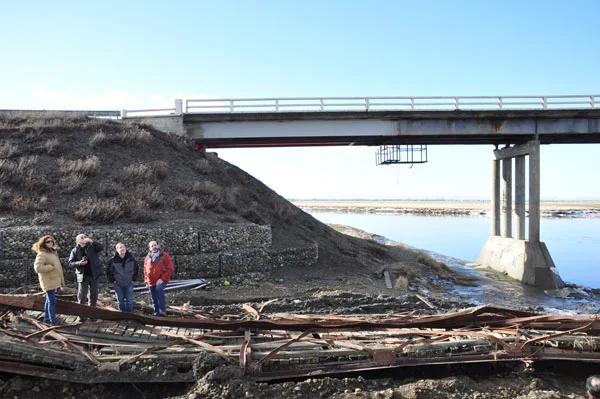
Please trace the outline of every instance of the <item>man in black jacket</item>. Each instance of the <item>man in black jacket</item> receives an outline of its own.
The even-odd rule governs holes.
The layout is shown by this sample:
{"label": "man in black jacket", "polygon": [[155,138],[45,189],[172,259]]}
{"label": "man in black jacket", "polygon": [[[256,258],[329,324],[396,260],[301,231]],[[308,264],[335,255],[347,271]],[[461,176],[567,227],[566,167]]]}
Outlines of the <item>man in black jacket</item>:
{"label": "man in black jacket", "polygon": [[588,377],[586,381],[586,392],[589,398],[591,399],[600,398],[600,375],[593,375],[589,377]]}
{"label": "man in black jacket", "polygon": [[[78,285],[78,303],[83,304],[87,301],[88,305],[95,307],[97,302],[98,294],[98,280],[103,273],[103,268],[98,254],[104,249],[102,244],[96,241],[91,240],[86,234],[79,234],[76,238],[76,245],[72,250],[69,257],[69,265],[75,268]],[[86,320],[80,316],[79,321],[82,322]]]}
{"label": "man in black jacket", "polygon": [[119,243],[115,246],[116,252],[114,256],[109,262],[107,266],[106,273],[109,282],[114,283],[114,288],[119,310],[123,312],[133,312],[133,294],[134,282],[137,278],[139,269],[138,263],[130,252],[126,248],[125,244]]}

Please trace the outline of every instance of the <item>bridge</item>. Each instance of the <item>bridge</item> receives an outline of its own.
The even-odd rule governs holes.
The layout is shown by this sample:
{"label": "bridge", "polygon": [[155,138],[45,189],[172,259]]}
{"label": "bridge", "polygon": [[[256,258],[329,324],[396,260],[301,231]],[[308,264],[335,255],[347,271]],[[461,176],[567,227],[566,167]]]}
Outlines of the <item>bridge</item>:
{"label": "bridge", "polygon": [[122,117],[128,119],[138,119],[162,129],[187,136],[204,148],[270,146],[437,144],[520,144],[536,138],[541,144],[564,143],[600,143],[600,95],[580,96],[444,97],[357,97],[234,99],[210,99],[177,101],[174,108],[135,110],[123,110]]}
{"label": "bridge", "polygon": [[[560,288],[564,286],[546,246],[540,239],[540,144],[600,143],[600,95],[553,95],[548,96],[412,97],[354,97],[225,99],[176,100],[174,108],[136,110],[124,110],[121,118],[138,120],[160,129],[187,136],[202,148],[294,146],[456,144],[495,145],[492,155],[492,200],[491,233],[476,262],[489,266],[525,283],[546,288]],[[526,235],[526,191],[528,195],[529,228]],[[528,187],[526,187],[526,159],[528,163]],[[513,174],[515,193],[513,200]],[[513,213],[516,221],[513,229]]]}

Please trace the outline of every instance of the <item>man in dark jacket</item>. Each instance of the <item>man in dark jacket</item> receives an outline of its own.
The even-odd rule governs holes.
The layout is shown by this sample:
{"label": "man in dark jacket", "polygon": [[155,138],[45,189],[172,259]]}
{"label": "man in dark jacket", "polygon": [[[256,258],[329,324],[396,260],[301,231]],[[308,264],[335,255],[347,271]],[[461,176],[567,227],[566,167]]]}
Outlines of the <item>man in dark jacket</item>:
{"label": "man in dark jacket", "polygon": [[133,312],[133,294],[134,282],[137,278],[139,269],[139,265],[130,252],[127,251],[126,247],[122,242],[115,245],[116,251],[114,256],[109,262],[106,270],[106,274],[109,282],[113,282],[119,310],[123,312]]}
{"label": "man in dark jacket", "polygon": [[587,396],[591,399],[600,398],[600,375],[593,375],[589,377],[588,377],[586,381],[586,390]]}
{"label": "man in dark jacket", "polygon": [[[97,302],[98,294],[98,280],[103,273],[103,268],[98,254],[104,249],[102,244],[96,241],[91,240],[86,234],[79,234],[76,238],[76,245],[72,250],[69,257],[69,265],[75,268],[78,285],[78,303],[83,304],[87,301],[88,305],[95,307]],[[86,320],[80,316],[79,321],[82,322]]]}

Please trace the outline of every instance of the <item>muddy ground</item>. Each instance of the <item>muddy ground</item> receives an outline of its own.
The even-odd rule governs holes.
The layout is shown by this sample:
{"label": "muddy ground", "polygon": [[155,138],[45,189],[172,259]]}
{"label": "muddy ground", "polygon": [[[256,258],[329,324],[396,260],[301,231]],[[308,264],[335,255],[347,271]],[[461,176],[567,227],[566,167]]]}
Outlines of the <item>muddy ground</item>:
{"label": "muddy ground", "polygon": [[354,375],[296,380],[277,383],[256,383],[243,377],[236,366],[220,366],[199,377],[195,384],[102,384],[90,385],[66,383],[21,376],[0,375],[0,390],[2,398],[116,398],[250,398],[370,398],[418,399],[439,398],[456,398],[479,399],[487,398],[510,399],[539,399],[584,398],[584,384],[580,376],[596,373],[598,367],[560,363],[535,365],[527,369],[522,364],[435,366],[393,370],[382,372],[370,372]]}
{"label": "muddy ground", "polygon": [[243,378],[235,367],[220,366],[204,375],[187,394],[179,398],[316,398],[398,398],[414,399],[439,398],[497,398],[508,399],[525,398],[532,399],[581,398],[584,393],[579,375],[594,372],[594,368],[577,366],[575,371],[571,365],[557,364],[526,369],[517,363],[508,365],[475,365],[423,367],[382,372],[369,372],[359,375],[305,379],[300,381],[290,381],[276,384],[254,383]]}

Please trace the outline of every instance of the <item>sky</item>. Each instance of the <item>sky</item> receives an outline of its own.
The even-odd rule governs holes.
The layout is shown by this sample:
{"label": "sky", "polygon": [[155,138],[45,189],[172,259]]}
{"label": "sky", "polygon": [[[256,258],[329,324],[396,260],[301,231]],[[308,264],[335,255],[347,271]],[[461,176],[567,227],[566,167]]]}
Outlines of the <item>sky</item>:
{"label": "sky", "polygon": [[[285,1],[112,1],[36,1],[20,2],[0,0],[0,109],[136,109],[172,107],[175,98],[228,98],[354,96],[450,96],[600,94],[600,30],[598,1],[400,1]],[[416,165],[375,166],[375,147],[336,147],[256,149],[219,149],[219,156],[250,173],[288,199],[490,199],[492,145],[464,146],[428,146],[428,163]],[[588,145],[546,145],[541,148],[541,194],[543,199],[600,199],[597,161],[600,144]]]}

